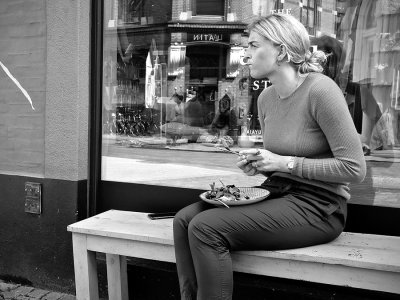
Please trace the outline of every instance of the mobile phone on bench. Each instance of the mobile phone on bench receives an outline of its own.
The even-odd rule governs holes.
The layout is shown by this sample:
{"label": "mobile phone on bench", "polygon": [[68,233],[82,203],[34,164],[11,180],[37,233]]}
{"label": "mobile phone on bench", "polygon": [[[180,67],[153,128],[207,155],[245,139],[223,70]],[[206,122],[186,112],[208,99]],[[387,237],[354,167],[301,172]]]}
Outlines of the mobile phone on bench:
{"label": "mobile phone on bench", "polygon": [[176,212],[163,212],[159,213],[149,213],[148,216],[151,220],[164,219],[170,218],[174,218]]}

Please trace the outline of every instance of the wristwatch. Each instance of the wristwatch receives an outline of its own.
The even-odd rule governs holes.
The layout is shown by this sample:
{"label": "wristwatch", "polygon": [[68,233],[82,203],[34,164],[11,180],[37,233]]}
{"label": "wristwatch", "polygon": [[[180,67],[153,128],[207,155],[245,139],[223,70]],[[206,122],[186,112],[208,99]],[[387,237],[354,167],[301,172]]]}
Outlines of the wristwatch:
{"label": "wristwatch", "polygon": [[294,167],[294,163],[295,157],[293,156],[292,155],[289,159],[288,164],[287,162],[287,167],[289,171],[292,171]]}

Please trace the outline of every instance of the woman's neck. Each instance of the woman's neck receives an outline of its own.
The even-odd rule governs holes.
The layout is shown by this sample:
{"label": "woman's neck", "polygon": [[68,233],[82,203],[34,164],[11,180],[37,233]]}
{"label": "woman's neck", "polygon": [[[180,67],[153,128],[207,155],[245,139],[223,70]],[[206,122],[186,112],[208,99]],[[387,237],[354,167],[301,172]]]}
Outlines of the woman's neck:
{"label": "woman's neck", "polygon": [[295,90],[296,90],[304,80],[306,78],[301,76],[291,67],[280,70],[282,71],[275,73],[275,75],[269,78],[271,82],[274,86],[279,98],[286,98],[293,94]]}

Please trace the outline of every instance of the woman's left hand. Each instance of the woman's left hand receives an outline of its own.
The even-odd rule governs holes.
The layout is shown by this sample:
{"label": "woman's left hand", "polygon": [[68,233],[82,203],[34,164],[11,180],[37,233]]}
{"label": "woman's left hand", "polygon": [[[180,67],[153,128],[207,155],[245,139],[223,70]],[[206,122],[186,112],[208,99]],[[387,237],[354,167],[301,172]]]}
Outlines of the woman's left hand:
{"label": "woman's left hand", "polygon": [[288,172],[287,164],[287,157],[278,155],[268,150],[262,149],[249,149],[240,151],[240,155],[245,156],[247,161],[259,172],[270,172],[275,171]]}

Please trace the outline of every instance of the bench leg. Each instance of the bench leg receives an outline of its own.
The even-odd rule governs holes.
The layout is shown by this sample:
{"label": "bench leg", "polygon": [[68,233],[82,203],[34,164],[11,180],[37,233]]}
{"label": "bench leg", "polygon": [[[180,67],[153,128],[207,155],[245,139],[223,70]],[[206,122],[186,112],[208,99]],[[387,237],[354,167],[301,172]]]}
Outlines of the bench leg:
{"label": "bench leg", "polygon": [[127,257],[113,254],[106,254],[107,271],[108,289],[109,299],[122,300],[128,300],[128,292],[127,271],[127,265],[126,258]]}
{"label": "bench leg", "polygon": [[86,236],[84,234],[74,233],[72,234],[73,244],[74,266],[75,274],[76,296],[77,300],[99,300],[98,289],[97,269],[95,253],[87,250]]}

